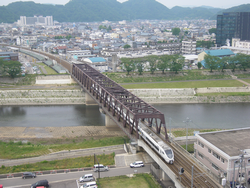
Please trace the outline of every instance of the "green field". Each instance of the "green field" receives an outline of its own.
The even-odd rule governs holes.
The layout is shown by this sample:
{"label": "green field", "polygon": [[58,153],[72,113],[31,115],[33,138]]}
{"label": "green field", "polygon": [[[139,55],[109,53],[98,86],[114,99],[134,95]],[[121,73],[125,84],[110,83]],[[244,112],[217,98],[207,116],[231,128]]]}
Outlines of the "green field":
{"label": "green field", "polygon": [[134,176],[132,177],[125,176],[111,177],[98,179],[98,186],[102,188],[159,188],[161,187],[154,179],[150,174],[134,174]]}
{"label": "green field", "polygon": [[244,81],[248,83],[250,83],[250,79],[241,79]]}
{"label": "green field", "polygon": [[128,139],[127,138],[119,137],[110,137],[112,138],[108,138],[85,140],[78,142],[74,139],[71,140],[71,143],[63,144],[60,143],[56,144],[47,144],[49,145],[39,143],[35,144],[30,143],[24,144],[21,142],[14,143],[13,141],[9,142],[6,142],[0,141],[0,158],[3,159],[17,159],[21,158],[34,157],[49,154],[49,153],[61,151],[66,150],[66,151],[70,150],[81,149],[99,147],[122,144],[124,143],[124,139]]}
{"label": "green field", "polygon": [[44,67],[47,72],[48,73],[44,73],[42,70],[43,69],[40,69],[43,74],[50,75],[59,74],[57,72],[45,64],[43,63],[35,63],[37,64]]}
{"label": "green field", "polygon": [[[0,174],[4,174],[18,172],[32,171],[30,172],[37,171],[53,170],[64,169],[70,169],[77,168],[92,167],[94,164],[94,157],[93,155],[91,156],[81,157],[75,158],[71,158],[59,160],[49,161],[43,161],[35,163],[29,164],[18,165],[10,167],[5,167],[3,164],[0,168]],[[105,154],[101,155],[98,155],[97,158],[99,162],[105,165],[114,165],[114,159],[115,153],[114,153],[106,155]]]}
{"label": "green field", "polygon": [[[157,72],[153,75],[149,73],[148,72],[141,75],[137,75],[139,74],[137,73],[132,72],[129,76],[125,73],[105,73],[109,78],[118,83],[129,83],[148,82],[158,82],[175,81],[194,80],[199,80],[218,79],[228,79],[232,78],[230,76],[223,73],[217,74],[210,74],[209,71],[199,70],[193,70],[191,71],[182,71],[178,74],[167,72],[167,74],[162,74],[161,72]],[[205,72],[206,74],[203,73]]]}
{"label": "green field", "polygon": [[196,81],[180,82],[176,82],[158,83],[153,83],[135,84],[125,84],[121,86],[125,88],[128,89],[142,89],[161,88],[195,88],[214,87],[240,87],[244,85],[240,82],[236,80],[209,80],[207,81]]}

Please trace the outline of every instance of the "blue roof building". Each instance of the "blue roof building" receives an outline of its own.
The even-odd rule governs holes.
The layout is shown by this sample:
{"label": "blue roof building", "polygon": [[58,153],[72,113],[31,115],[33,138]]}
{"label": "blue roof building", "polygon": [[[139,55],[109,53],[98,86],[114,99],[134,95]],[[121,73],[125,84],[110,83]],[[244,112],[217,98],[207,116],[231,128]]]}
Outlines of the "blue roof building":
{"label": "blue roof building", "polygon": [[198,55],[198,62],[200,62],[204,60],[205,55],[217,56],[218,57],[232,56],[236,55],[229,49],[220,49],[218,50],[206,50],[202,52]]}

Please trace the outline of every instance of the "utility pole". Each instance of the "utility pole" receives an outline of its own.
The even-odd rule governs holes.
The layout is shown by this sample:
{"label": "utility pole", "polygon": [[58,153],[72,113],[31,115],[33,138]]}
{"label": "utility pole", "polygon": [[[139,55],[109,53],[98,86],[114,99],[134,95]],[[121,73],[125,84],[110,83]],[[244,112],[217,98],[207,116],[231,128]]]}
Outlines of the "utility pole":
{"label": "utility pole", "polygon": [[190,121],[190,120],[187,116],[186,121],[182,121],[186,124],[186,150],[187,152],[187,147],[188,133],[188,126],[190,125],[188,125]]}

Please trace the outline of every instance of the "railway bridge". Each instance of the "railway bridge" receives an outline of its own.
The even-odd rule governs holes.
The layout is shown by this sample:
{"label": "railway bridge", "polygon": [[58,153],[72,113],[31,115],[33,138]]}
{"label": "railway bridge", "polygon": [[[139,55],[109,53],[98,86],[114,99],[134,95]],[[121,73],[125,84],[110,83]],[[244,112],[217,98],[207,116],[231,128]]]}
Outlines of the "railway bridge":
{"label": "railway bridge", "polygon": [[[64,60],[63,60],[56,56],[43,52],[33,50],[33,52],[41,54],[55,60],[67,69],[75,80],[84,90],[87,94],[87,99],[89,103],[94,102],[98,104],[100,108],[106,116],[106,125],[118,125],[128,136],[132,140],[137,141],[138,145],[144,149],[154,160],[160,167],[163,173],[167,175],[175,184],[177,188],[189,187],[196,188],[200,187],[203,188],[213,188],[222,187],[219,183],[214,180],[208,170],[198,163],[198,161],[184,150],[173,142],[169,141],[164,115],[158,110],[133,94],[116,83],[87,64],[71,64]],[[142,122],[158,135],[162,140],[172,148],[176,159],[172,165],[165,162],[149,145],[139,138],[138,127],[139,122]],[[180,174],[180,167],[184,168],[184,173]]]}

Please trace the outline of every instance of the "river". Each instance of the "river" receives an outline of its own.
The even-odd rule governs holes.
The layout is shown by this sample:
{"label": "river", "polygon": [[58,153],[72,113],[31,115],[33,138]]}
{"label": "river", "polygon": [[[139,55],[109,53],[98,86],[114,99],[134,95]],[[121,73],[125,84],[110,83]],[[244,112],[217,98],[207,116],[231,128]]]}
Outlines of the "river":
{"label": "river", "polygon": [[[105,116],[99,112],[98,106],[74,105],[66,105],[64,106],[0,106],[0,126],[3,127],[56,127],[79,126],[105,126]],[[177,128],[184,127],[187,125],[182,121],[185,121],[187,117],[191,120],[188,124],[188,128],[218,128],[222,129],[235,128],[250,127],[250,103],[232,103],[228,104],[153,104],[153,106],[165,114],[165,118],[168,128]],[[171,123],[169,123],[170,117],[171,119]]]}

